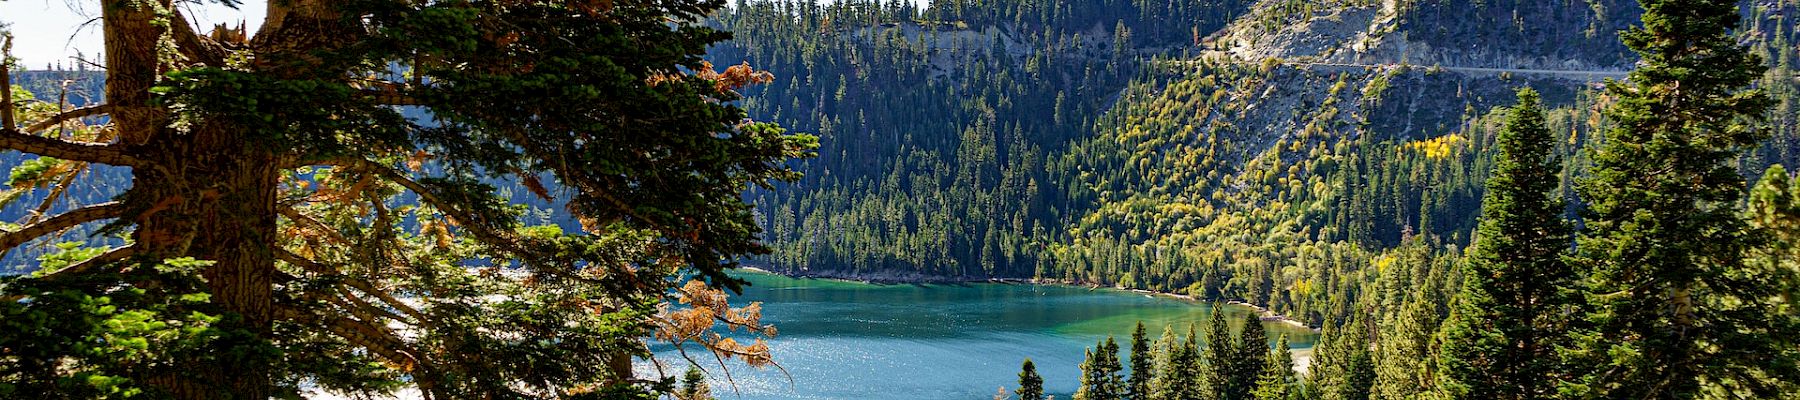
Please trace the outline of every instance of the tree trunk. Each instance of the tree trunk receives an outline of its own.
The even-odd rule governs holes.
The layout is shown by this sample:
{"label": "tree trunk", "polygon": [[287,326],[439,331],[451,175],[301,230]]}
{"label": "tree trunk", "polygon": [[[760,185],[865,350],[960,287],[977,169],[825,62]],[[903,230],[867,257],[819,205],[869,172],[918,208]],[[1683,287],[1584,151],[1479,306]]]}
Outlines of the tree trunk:
{"label": "tree trunk", "polygon": [[243,133],[212,126],[184,135],[168,136],[154,143],[153,164],[169,167],[137,171],[132,198],[152,205],[140,217],[135,240],[153,259],[186,256],[215,263],[201,270],[213,303],[228,315],[219,327],[247,332],[259,340],[230,340],[210,354],[177,361],[181,371],[151,379],[154,385],[181,399],[267,399],[270,395],[270,364],[273,358],[267,345],[273,314],[274,245],[276,240],[275,202],[277,163],[271,152],[246,142]]}
{"label": "tree trunk", "polygon": [[[163,70],[156,49],[165,29],[152,22],[156,13],[144,2],[108,0],[102,4],[107,66],[106,101],[114,107],[112,117],[124,143],[133,145],[150,167],[135,168],[133,185],[124,199],[138,227],[132,234],[134,243],[150,262],[181,256],[215,262],[202,270],[213,303],[227,315],[218,328],[247,331],[248,337],[229,337],[207,354],[181,354],[174,367],[143,378],[149,385],[181,399],[269,399],[271,392],[271,347],[267,346],[272,318],[275,229],[275,197],[277,166],[272,150],[247,142],[245,132],[237,132],[218,122],[202,121],[192,131],[175,134],[167,125],[166,111],[150,103],[150,90]],[[161,0],[163,8],[172,6],[168,0]]]}

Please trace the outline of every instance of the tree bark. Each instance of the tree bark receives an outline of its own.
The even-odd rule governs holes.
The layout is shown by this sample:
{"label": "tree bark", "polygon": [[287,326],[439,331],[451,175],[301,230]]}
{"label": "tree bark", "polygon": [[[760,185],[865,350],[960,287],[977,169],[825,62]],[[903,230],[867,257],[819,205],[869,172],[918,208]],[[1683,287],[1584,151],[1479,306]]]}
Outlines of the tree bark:
{"label": "tree bark", "polygon": [[[107,71],[107,81],[104,93],[107,102],[114,107],[112,117],[124,143],[141,144],[147,142],[152,132],[160,126],[160,111],[150,104],[150,89],[155,83],[160,71],[156,48],[164,30],[153,23],[155,12],[144,2],[124,0],[103,0],[102,13]],[[167,1],[163,1],[165,7],[169,5]]]}
{"label": "tree bark", "polygon": [[[274,315],[273,286],[275,271],[277,161],[272,151],[250,142],[246,134],[215,123],[202,125],[185,135],[165,135],[147,148],[152,164],[162,167],[136,170],[131,197],[151,206],[136,217],[140,228],[132,235],[152,260],[185,256],[214,263],[201,271],[213,304],[227,315],[220,328],[243,330],[267,341]],[[180,399],[268,399],[271,393],[271,361],[265,341],[232,342],[208,355],[177,361],[181,371],[151,378],[153,385]]]}
{"label": "tree bark", "polygon": [[[236,132],[214,121],[201,121],[192,131],[179,135],[169,134],[165,111],[152,103],[150,89],[164,70],[156,50],[165,29],[154,23],[155,11],[144,2],[109,0],[102,4],[108,74],[105,95],[122,142],[142,157],[145,165],[134,168],[133,185],[125,199],[139,228],[131,233],[140,253],[149,263],[175,257],[191,257],[216,263],[202,270],[213,303],[227,316],[218,328],[246,330],[256,338],[268,339],[272,316],[274,259],[276,164],[270,149],[248,143],[244,132]],[[180,399],[268,399],[271,393],[271,357],[264,340],[232,341],[206,354],[180,354],[174,367],[143,379],[150,385]]]}

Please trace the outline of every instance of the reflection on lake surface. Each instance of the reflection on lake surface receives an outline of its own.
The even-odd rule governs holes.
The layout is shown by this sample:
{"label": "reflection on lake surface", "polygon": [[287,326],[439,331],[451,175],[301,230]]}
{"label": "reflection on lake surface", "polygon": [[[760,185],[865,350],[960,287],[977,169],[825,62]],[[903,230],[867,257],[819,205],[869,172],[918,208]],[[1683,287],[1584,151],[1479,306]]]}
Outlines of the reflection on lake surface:
{"label": "reflection on lake surface", "polygon": [[[1020,361],[1032,357],[1049,391],[1065,399],[1076,389],[1084,349],[1111,334],[1126,348],[1135,323],[1143,320],[1153,341],[1167,324],[1184,334],[1188,323],[1204,324],[1210,317],[1210,307],[1203,303],[1118,290],[1012,284],[920,285],[877,285],[828,280],[796,279],[764,274],[744,274],[754,284],[733,300],[734,306],[763,301],[763,322],[775,324],[781,334],[768,342],[788,376],[773,368],[758,370],[728,361],[736,388],[724,382],[710,356],[695,354],[713,374],[713,392],[723,399],[990,399],[998,387],[1015,388]],[[1283,333],[1288,333],[1298,362],[1309,357],[1315,333],[1283,323],[1264,322],[1273,340]],[[654,348],[672,376],[686,369],[684,360],[666,347]],[[1231,322],[1238,322],[1247,309],[1227,307]],[[656,374],[653,365],[642,363],[639,374]]]}

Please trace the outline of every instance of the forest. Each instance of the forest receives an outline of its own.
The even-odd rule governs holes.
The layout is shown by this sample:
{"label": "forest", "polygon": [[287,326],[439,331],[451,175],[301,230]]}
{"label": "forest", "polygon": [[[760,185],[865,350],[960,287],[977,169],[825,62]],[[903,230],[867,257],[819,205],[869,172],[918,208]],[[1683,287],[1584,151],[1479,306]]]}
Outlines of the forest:
{"label": "forest", "polygon": [[[1484,210],[1519,86],[1537,89],[1546,160],[1538,188],[1556,208],[1552,217],[1584,230],[1595,225],[1597,160],[1620,121],[1614,110],[1626,92],[1596,84],[1519,74],[1479,77],[1446,71],[1443,66],[1481,66],[1498,56],[1463,50],[1475,45],[1529,68],[1642,71],[1646,49],[1623,44],[1615,32],[1646,23],[1637,2],[1515,2],[1409,1],[1383,8],[1372,2],[1193,3],[1226,19],[1200,17],[1191,39],[1139,33],[1169,29],[1142,16],[1180,13],[1184,5],[1163,3],[1118,5],[1112,23],[1083,21],[1061,27],[1029,3],[991,7],[1012,17],[969,17],[884,3],[775,3],[731,9],[716,20],[740,38],[712,52],[794,78],[746,93],[750,112],[822,137],[821,159],[802,162],[805,179],[752,194],[775,252],[761,261],[789,274],[883,280],[1016,278],[1169,292],[1251,304],[1326,331],[1311,377],[1281,392],[1311,398],[1405,398],[1440,394],[1438,355],[1472,276]],[[1747,214],[1714,217],[1752,221],[1755,245],[1734,253],[1766,282],[1754,290],[1778,293],[1795,256],[1779,231],[1791,192],[1779,165],[1800,162],[1796,121],[1794,2],[1745,1],[1709,26],[1757,57],[1741,82],[1770,98],[1766,106],[1738,113],[1759,135],[1724,145],[1710,158],[1726,169],[1695,173],[1715,179],[1728,170],[1754,205],[1721,190],[1687,206],[1719,213],[1742,207]],[[1295,23],[1356,17],[1349,10],[1378,8],[1374,33],[1445,50],[1397,55],[1350,49],[1242,51],[1271,58],[1246,63],[1215,60],[1202,54],[1278,39]],[[1101,388],[1091,398],[1245,398],[1239,395],[1147,396],[1130,390]],[[1278,57],[1369,65],[1352,70],[1308,68]],[[1090,361],[1118,366],[1101,344]],[[1538,388],[1513,398],[1550,397],[1558,388]],[[1726,231],[1688,231],[1691,236],[1737,235]],[[1762,388],[1756,398],[1793,390]],[[1581,387],[1604,398],[1611,388]],[[1572,233],[1561,244],[1577,247]]]}
{"label": "forest", "polygon": [[[987,7],[1012,15],[942,22],[903,3],[759,3],[726,9],[715,21],[738,36],[711,50],[716,59],[762,66],[785,80],[747,91],[743,105],[753,115],[822,137],[821,157],[797,163],[805,178],[751,193],[773,254],[757,259],[770,268],[795,274],[884,280],[1021,278],[1163,291],[1256,304],[1314,326],[1347,317],[1347,304],[1380,280],[1373,267],[1396,262],[1453,281],[1449,265],[1471,242],[1503,115],[1495,109],[1512,104],[1514,88],[1529,85],[1545,95],[1547,125],[1559,135],[1560,197],[1569,200],[1568,217],[1579,217],[1574,182],[1586,175],[1586,151],[1611,124],[1601,111],[1614,98],[1588,85],[1528,76],[1468,77],[1425,65],[1387,64],[1350,71],[1319,71],[1280,63],[1174,62],[1236,38],[1269,36],[1269,29],[1335,8],[1366,7],[1362,1],[1328,6],[1311,2],[1209,3],[1120,4],[1106,9],[1115,24],[1084,22],[1058,29],[1055,12],[1010,6]],[[1482,30],[1481,20],[1462,22],[1463,13],[1558,21],[1536,30],[1494,29],[1502,42],[1561,39],[1561,47],[1529,47],[1530,58],[1583,54],[1580,64],[1624,68],[1623,47],[1606,29],[1634,24],[1640,14],[1634,2],[1591,2],[1580,7],[1537,7],[1535,2],[1405,2],[1388,28],[1453,48],[1450,30]],[[1795,117],[1795,45],[1794,2],[1746,2],[1737,35],[1770,66],[1758,86],[1777,101],[1763,124],[1771,135],[1734,162],[1745,179],[1759,178],[1767,166],[1800,161],[1800,126]],[[1158,23],[1140,16],[1176,14],[1192,8],[1219,14],[1189,18],[1201,34],[1171,42],[1140,37]],[[1404,29],[1424,23],[1437,27],[1422,35]]]}

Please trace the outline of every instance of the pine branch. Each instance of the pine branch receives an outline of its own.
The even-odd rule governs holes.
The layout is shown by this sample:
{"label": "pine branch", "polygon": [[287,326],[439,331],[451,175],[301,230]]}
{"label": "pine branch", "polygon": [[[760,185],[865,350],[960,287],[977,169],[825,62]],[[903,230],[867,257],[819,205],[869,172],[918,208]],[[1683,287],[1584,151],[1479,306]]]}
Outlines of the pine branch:
{"label": "pine branch", "polygon": [[0,254],[32,240],[59,231],[85,223],[108,218],[117,218],[123,214],[124,206],[118,202],[109,202],[90,206],[66,212],[37,223],[0,235]]}
{"label": "pine branch", "polygon": [[[482,216],[467,212],[462,212],[463,208],[444,200],[433,191],[421,184],[405,176],[395,169],[366,160],[350,160],[344,164],[332,164],[353,168],[363,169],[402,186],[417,195],[421,201],[447,213],[451,218],[468,217],[478,218]],[[515,241],[489,229],[484,221],[465,221],[475,223],[461,223],[460,226],[474,234],[477,239],[513,251],[517,250]]]}
{"label": "pine branch", "polygon": [[345,340],[353,345],[362,347],[396,365],[411,376],[422,391],[432,392],[437,387],[433,373],[436,369],[422,351],[414,349],[394,333],[384,328],[372,325],[367,322],[338,316],[320,315],[290,304],[279,302],[275,305],[275,318],[316,326],[322,326],[331,334]]}
{"label": "pine branch", "polygon": [[372,321],[383,319],[389,320],[400,321],[403,323],[410,321],[408,317],[397,314],[387,309],[375,305],[352,293],[349,289],[340,286],[338,290],[340,297],[348,301],[350,304],[356,306],[352,310],[359,318]]}
{"label": "pine branch", "polygon": [[323,231],[329,239],[340,244],[347,245],[353,244],[348,239],[344,237],[336,230],[322,222],[298,212],[298,210],[290,206],[284,205],[277,205],[276,209],[279,214],[286,217],[297,225],[309,225],[316,230]]}
{"label": "pine branch", "polygon": [[360,97],[371,101],[377,104],[395,106],[417,106],[425,104],[416,98],[402,94],[392,89],[366,89],[360,92]]}
{"label": "pine branch", "polygon": [[[106,265],[114,263],[139,254],[140,250],[135,244],[115,249],[50,273],[28,279],[52,282],[67,279],[71,277],[86,274]],[[14,302],[30,296],[16,294],[0,297],[0,302]]]}
{"label": "pine branch", "polygon": [[128,245],[107,252],[62,269],[58,270],[37,278],[37,279],[51,281],[66,279],[70,276],[85,274],[105,265],[120,261],[140,253],[137,245]]}
{"label": "pine branch", "polygon": [[275,255],[277,259],[313,273],[329,276],[342,276],[345,284],[375,297],[391,307],[410,317],[416,323],[424,323],[427,319],[424,313],[400,300],[383,290],[379,290],[369,281],[353,277],[346,276],[332,267],[323,264],[306,258],[285,249],[277,249]]}
{"label": "pine branch", "polygon": [[320,315],[277,300],[275,304],[275,318],[324,328],[330,333],[354,346],[359,346],[401,368],[423,392],[431,398],[451,398],[437,389],[437,368],[424,351],[417,350],[393,332],[382,327],[338,315]]}

